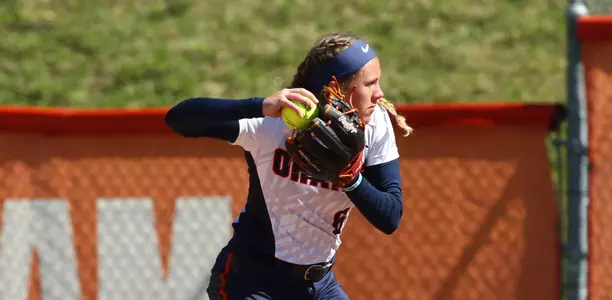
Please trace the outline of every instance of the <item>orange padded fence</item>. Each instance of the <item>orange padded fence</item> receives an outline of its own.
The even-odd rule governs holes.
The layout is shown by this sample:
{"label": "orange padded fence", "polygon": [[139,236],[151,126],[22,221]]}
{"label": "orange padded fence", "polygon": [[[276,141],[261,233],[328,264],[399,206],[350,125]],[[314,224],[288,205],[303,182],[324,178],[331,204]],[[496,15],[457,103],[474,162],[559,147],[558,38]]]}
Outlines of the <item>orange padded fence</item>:
{"label": "orange padded fence", "polygon": [[[248,190],[247,172],[241,149],[222,142],[205,139],[187,139],[170,134],[163,123],[164,109],[125,110],[83,110],[4,107],[0,109],[0,216],[4,216],[0,228],[0,263],[10,267],[11,273],[0,271],[0,299],[47,299],[42,295],[69,295],[50,299],[116,299],[101,278],[132,276],[129,269],[114,270],[101,264],[124,244],[136,246],[148,239],[125,240],[120,236],[140,229],[118,224],[146,224],[146,215],[131,198],[146,197],[151,199],[156,247],[136,248],[121,264],[139,263],[148,252],[159,253],[158,273],[151,278],[191,277],[197,270],[182,273],[173,272],[182,256],[191,256],[204,248],[190,249],[187,241],[175,246],[191,225],[176,225],[173,220],[187,216],[190,210],[180,210],[177,197],[228,196],[231,200],[230,216],[212,224],[213,215],[196,215],[218,230],[226,231],[243,206]],[[559,274],[557,210],[545,143],[554,107],[547,105],[502,104],[496,105],[458,104],[454,105],[412,105],[398,108],[416,130],[413,136],[405,138],[398,135],[404,191],[405,212],[400,229],[390,237],[378,232],[358,213],[352,214],[346,227],[336,269],[339,281],[352,299],[383,300],[503,299],[534,300],[558,300]],[[146,297],[146,290],[156,287],[117,283],[123,290],[133,289],[140,299],[159,299]],[[8,245],[25,245],[21,251],[28,251],[25,257],[7,249]],[[73,253],[76,259],[74,270],[56,262],[69,260]],[[188,297],[170,296],[167,300],[203,299],[192,294]],[[195,284],[205,288],[208,279],[202,275]],[[179,288],[180,282],[172,281],[166,291]],[[108,231],[117,233],[107,246],[109,242]],[[34,225],[25,228],[18,227],[23,222]],[[116,223],[103,221],[116,216]],[[120,199],[105,204],[107,198]]]}
{"label": "orange padded fence", "polygon": [[580,19],[578,25],[578,36],[581,44],[582,60],[584,65],[589,127],[589,159],[592,167],[589,176],[589,234],[588,241],[589,299],[595,300],[612,299],[612,255],[611,251],[612,247],[612,162],[610,158],[612,154],[612,58],[612,17],[601,17],[589,16]]}

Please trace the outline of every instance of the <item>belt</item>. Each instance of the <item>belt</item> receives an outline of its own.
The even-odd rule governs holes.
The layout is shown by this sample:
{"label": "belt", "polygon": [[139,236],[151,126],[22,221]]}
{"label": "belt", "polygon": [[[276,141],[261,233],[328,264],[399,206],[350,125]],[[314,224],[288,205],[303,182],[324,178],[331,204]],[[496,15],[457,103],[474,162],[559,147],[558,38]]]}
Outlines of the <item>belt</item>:
{"label": "belt", "polygon": [[300,265],[280,260],[272,256],[246,252],[235,252],[240,256],[244,255],[245,258],[249,257],[252,262],[261,264],[261,266],[269,266],[283,273],[287,273],[291,276],[299,280],[302,280],[316,282],[322,279],[331,269],[334,264],[333,262],[329,262],[307,265]]}
{"label": "belt", "polygon": [[332,262],[314,264],[310,265],[299,265],[290,263],[275,259],[275,265],[283,269],[287,269],[294,277],[308,281],[312,281],[316,282],[320,280],[330,271],[333,266]]}

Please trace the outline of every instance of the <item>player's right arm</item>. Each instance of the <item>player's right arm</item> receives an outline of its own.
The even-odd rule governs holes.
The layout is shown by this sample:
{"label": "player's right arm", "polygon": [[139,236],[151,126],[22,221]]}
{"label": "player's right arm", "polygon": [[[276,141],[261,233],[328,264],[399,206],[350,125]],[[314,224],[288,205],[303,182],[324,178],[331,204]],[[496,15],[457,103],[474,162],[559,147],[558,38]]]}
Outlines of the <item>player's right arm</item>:
{"label": "player's right arm", "polygon": [[219,139],[234,143],[239,137],[243,129],[254,131],[261,120],[248,123],[244,120],[260,118],[265,116],[274,117],[280,117],[282,107],[288,107],[301,114],[298,107],[291,101],[298,101],[309,105],[313,104],[301,95],[316,99],[311,93],[304,89],[297,88],[293,89],[283,89],[268,97],[264,98],[257,97],[245,99],[234,99],[236,100],[202,97],[190,98],[182,101],[170,108],[165,117],[165,121],[168,127],[175,132],[185,137],[195,138],[200,137],[206,137]]}
{"label": "player's right arm", "polygon": [[262,110],[264,99],[256,97],[247,99],[232,100],[213,98],[198,97],[184,100],[172,107],[167,113],[165,117],[165,121],[168,127],[176,133],[185,137],[194,138],[206,137],[219,139],[234,143],[239,133],[239,120],[243,119],[263,117]]}

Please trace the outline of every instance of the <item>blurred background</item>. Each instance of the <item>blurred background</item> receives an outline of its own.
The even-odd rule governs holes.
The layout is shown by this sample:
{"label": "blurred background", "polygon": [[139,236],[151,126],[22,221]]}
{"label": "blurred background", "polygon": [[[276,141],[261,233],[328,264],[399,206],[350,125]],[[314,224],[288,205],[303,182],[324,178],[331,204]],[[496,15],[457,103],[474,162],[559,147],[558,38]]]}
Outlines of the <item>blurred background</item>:
{"label": "blurred background", "polygon": [[[389,240],[370,230],[359,216],[347,234],[346,257],[337,271],[356,299],[478,299],[557,300],[612,299],[610,249],[612,238],[606,230],[612,212],[607,187],[612,177],[607,148],[612,151],[610,86],[612,35],[611,1],[493,0],[359,0],[334,2],[315,0],[148,0],[128,1],[106,0],[0,0],[0,255],[0,300],[43,299],[207,299],[202,293],[214,256],[230,235],[229,223],[239,212],[246,194],[246,174],[241,153],[207,141],[190,141],[161,134],[164,109],[188,97],[201,96],[228,98],[264,97],[289,84],[298,65],[318,37],[329,32],[352,31],[369,41],[381,58],[385,97],[398,105],[418,135],[401,144],[407,199],[422,199],[408,204],[405,229]],[[368,273],[376,272],[376,260],[391,252],[399,258],[381,263],[396,279],[359,277],[354,261],[368,261]],[[47,200],[66,196],[67,206],[45,206]],[[121,197],[153,197],[126,207]],[[201,201],[175,198],[226,195],[230,197]],[[172,256],[181,272],[172,276]],[[214,225],[206,223],[212,210],[216,217]],[[139,262],[140,254],[156,263]],[[586,24],[581,39],[577,25]],[[44,199],[37,205],[22,200]],[[201,233],[219,234],[212,238],[202,237]],[[384,244],[380,253],[371,249]],[[100,205],[96,197],[108,199]]]}
{"label": "blurred background", "polygon": [[289,84],[298,64],[318,37],[324,33],[350,30],[369,40],[381,56],[384,75],[383,87],[389,99],[398,102],[453,102],[498,101],[560,102],[564,100],[565,37],[564,1],[529,1],[470,0],[462,1],[421,0],[415,1],[384,0],[378,1],[364,0],[329,2],[271,0],[267,1],[236,0],[98,1],[38,0],[5,0],[0,3],[0,27],[2,38],[0,45],[0,103],[76,107],[134,107],[170,105],[184,98],[199,95],[218,97],[236,97],[265,96]]}

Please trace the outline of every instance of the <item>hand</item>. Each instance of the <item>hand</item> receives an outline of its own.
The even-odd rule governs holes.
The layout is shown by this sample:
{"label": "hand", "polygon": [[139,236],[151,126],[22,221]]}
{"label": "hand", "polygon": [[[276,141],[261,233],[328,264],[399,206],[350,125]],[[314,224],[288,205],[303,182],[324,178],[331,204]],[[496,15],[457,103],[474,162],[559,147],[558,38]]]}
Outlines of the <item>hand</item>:
{"label": "hand", "polygon": [[295,101],[300,102],[311,108],[317,105],[319,101],[310,91],[302,88],[291,88],[289,89],[283,89],[270,96],[266,97],[263,102],[263,115],[271,117],[281,117],[281,109],[284,107],[288,107],[294,110],[298,115],[303,116],[298,106],[291,101]]}

